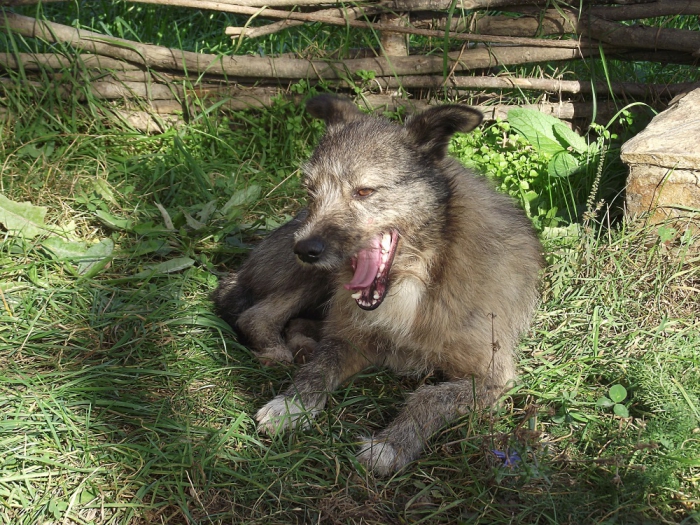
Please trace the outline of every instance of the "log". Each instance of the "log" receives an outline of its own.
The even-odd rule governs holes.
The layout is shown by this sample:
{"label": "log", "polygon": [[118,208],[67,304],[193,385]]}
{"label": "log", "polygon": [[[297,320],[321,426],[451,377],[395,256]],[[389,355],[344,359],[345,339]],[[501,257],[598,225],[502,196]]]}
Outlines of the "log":
{"label": "log", "polygon": [[[438,38],[444,38],[444,32],[382,24],[350,19],[320,16],[312,13],[302,13],[252,7],[223,4],[208,0],[168,0],[168,5],[204,9],[214,9],[225,12],[259,17],[310,22],[320,22],[335,25],[369,29],[380,32],[384,31]],[[489,42],[537,47],[576,48],[579,42],[567,40],[545,40],[458,33],[454,33],[449,36],[457,40],[479,42]],[[136,3],[153,3],[162,4],[164,0],[129,0]]]}
{"label": "log", "polygon": [[611,7],[593,6],[585,11],[591,15],[613,21],[632,20],[665,16],[690,15],[700,15],[700,0],[662,0],[654,2]]}
{"label": "log", "polygon": [[109,57],[91,54],[82,54],[77,56],[69,57],[65,55],[54,54],[6,53],[0,53],[0,66],[9,69],[16,70],[22,67],[26,70],[33,71],[39,70],[43,68],[56,69],[68,68],[77,62],[89,69],[122,71],[133,70],[142,70],[137,65],[121,60],[114,59]]}
{"label": "log", "polygon": [[[459,32],[473,32],[484,34],[518,37],[532,37],[550,35],[562,35],[576,32],[576,22],[569,19],[556,10],[547,10],[534,15],[527,15],[517,18],[504,15],[485,16],[473,15],[469,17],[452,18],[450,25],[450,31]],[[421,13],[413,16],[413,26],[419,28],[432,27],[442,29],[447,28],[447,16],[441,13]]]}
{"label": "log", "polygon": [[627,47],[656,50],[669,50],[686,52],[691,54],[695,57],[700,58],[700,32],[687,30],[664,28],[659,28],[639,25],[635,26],[626,26],[591,15],[587,20],[579,20],[577,28],[580,32],[598,40],[612,44],[618,44],[623,41]]}
{"label": "log", "polygon": [[[655,1],[635,4],[610,6],[611,5],[590,5],[581,10],[562,8],[564,10],[574,14],[575,18],[584,18],[588,15],[596,16],[607,20],[616,21],[633,20],[666,16],[690,15],[691,16],[700,15],[700,0],[659,0]],[[520,13],[536,17],[543,13],[541,8],[533,6],[515,6],[507,10],[516,13]],[[546,12],[552,16],[553,12],[559,11],[550,9]],[[580,12],[581,16],[576,15]]]}
{"label": "log", "polygon": [[[629,82],[599,82],[593,87],[590,82],[559,79],[452,75],[446,81],[442,75],[409,75],[400,77],[375,77],[371,82],[382,90],[409,89],[454,89],[458,90],[503,89],[516,89],[557,93],[608,94],[611,89],[614,94],[643,98],[649,97],[666,98],[700,87],[700,83],[653,84]],[[184,72],[169,73],[128,68],[128,63],[93,55],[80,55],[78,59],[84,63],[103,64],[108,61],[110,68],[106,70],[96,69],[88,70],[88,79],[97,89],[96,95],[105,98],[117,98],[126,97],[130,94],[156,100],[182,96],[181,86],[176,86],[174,91],[167,91],[156,87],[149,95],[145,87],[137,87],[134,83],[149,85],[186,81],[190,83],[194,92],[200,97],[216,95],[238,97],[242,91],[251,89],[224,83],[221,77],[203,76],[188,77]],[[28,54],[19,56],[26,70],[39,69],[39,65],[57,80],[63,78],[62,70],[71,62],[64,55],[48,54]],[[0,53],[0,66],[16,70],[17,61],[14,55]],[[349,89],[355,85],[341,80],[332,85]],[[258,95],[272,96],[269,88],[260,88]],[[121,84],[120,89],[110,84]]]}
{"label": "log", "polygon": [[[387,58],[379,57],[341,61],[327,61],[246,56],[223,56],[182,51],[105,36],[94,32],[78,30],[64,25],[41,21],[11,13],[5,13],[5,27],[26,37],[43,39],[51,43],[59,41],[67,43],[76,49],[127,61],[145,67],[179,71],[186,70],[193,73],[222,75],[228,77],[267,79],[340,79],[351,77],[360,71],[374,71],[377,76],[438,73],[443,70],[443,56],[416,56]],[[479,47],[448,55],[448,65],[456,71],[490,68],[495,66],[577,59],[597,53],[597,49],[583,46],[579,49],[527,47],[496,47],[489,49]]]}

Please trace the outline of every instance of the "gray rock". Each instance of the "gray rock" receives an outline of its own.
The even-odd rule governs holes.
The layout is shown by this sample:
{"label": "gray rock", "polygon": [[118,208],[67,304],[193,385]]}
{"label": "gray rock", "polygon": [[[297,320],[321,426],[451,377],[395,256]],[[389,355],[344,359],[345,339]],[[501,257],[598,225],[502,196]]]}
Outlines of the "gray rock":
{"label": "gray rock", "polygon": [[644,130],[621,147],[621,159],[628,165],[630,170],[627,187],[626,202],[628,219],[647,215],[652,223],[675,217],[680,218],[700,214],[700,88],[684,95],[655,117]]}

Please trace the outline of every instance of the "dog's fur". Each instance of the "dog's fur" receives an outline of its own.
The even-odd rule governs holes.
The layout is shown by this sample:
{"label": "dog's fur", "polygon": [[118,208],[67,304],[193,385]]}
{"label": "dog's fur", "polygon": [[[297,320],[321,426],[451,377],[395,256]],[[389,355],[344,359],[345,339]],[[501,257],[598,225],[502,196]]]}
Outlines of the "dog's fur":
{"label": "dog's fur", "polygon": [[379,474],[391,473],[419,456],[425,442],[439,427],[472,409],[492,405],[515,376],[514,350],[520,334],[526,329],[537,301],[538,272],[541,266],[540,245],[526,217],[507,197],[494,191],[485,179],[476,176],[445,154],[452,134],[469,131],[481,122],[481,113],[463,106],[451,105],[433,108],[408,120],[404,126],[362,114],[350,101],[325,95],[312,99],[306,106],[311,115],[326,120],[327,131],[304,169],[310,208],[266,239],[243,266],[234,285],[224,282],[216,294],[219,312],[235,324],[264,356],[290,361],[292,353],[281,336],[286,322],[305,311],[326,308],[321,338],[309,362],[301,366],[289,388],[264,406],[256,415],[261,430],[271,433],[306,422],[325,406],[327,395],[351,376],[370,366],[385,366],[403,374],[440,370],[449,381],[422,387],[412,394],[396,419],[376,436],[364,439],[358,453],[359,460]]}
{"label": "dog's fur", "polygon": [[258,358],[263,364],[288,363],[295,359],[303,363],[313,351],[320,334],[317,321],[323,317],[325,304],[332,295],[331,273],[326,270],[309,265],[302,265],[293,251],[295,234],[308,217],[308,210],[304,209],[294,219],[275,230],[256,247],[238,271],[223,279],[212,295],[217,314],[232,326],[239,335],[239,340],[253,347]]}

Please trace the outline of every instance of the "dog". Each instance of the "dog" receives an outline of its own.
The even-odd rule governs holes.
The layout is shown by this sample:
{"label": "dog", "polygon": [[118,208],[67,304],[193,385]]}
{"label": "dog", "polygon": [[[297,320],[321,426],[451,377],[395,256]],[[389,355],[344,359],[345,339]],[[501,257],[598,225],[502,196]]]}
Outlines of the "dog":
{"label": "dog", "polygon": [[[362,113],[350,100],[323,94],[307,102],[307,112],[326,122],[326,131],[304,168],[304,182],[308,195],[308,208],[265,240],[241,269],[233,288],[223,283],[218,306],[222,314],[238,300],[234,322],[266,358],[277,357],[290,362],[293,354],[283,336],[285,325],[309,311],[320,312],[323,322],[319,339],[307,363],[297,370],[291,386],[260,409],[255,416],[261,431],[272,434],[307,423],[324,408],[328,395],[352,376],[369,367],[387,367],[401,374],[443,373],[445,382],[422,386],[409,396],[402,411],[386,428],[373,437],[362,438],[357,455],[359,461],[379,475],[389,475],[419,457],[428,438],[443,426],[468,412],[493,405],[516,376],[514,351],[522,332],[527,329],[537,303],[542,248],[527,217],[507,196],[497,193],[490,184],[447,155],[449,141],[455,132],[469,132],[481,123],[481,113],[463,105],[436,106],[408,119],[404,125]],[[229,297],[235,288],[238,298]]]}

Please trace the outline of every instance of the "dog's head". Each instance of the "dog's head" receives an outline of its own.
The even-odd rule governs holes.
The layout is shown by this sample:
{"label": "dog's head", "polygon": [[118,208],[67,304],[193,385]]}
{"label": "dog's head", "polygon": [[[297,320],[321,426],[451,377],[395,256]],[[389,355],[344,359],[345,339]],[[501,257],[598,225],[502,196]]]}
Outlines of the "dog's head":
{"label": "dog's head", "polygon": [[296,235],[295,252],[303,262],[318,265],[338,272],[344,283],[361,308],[370,310],[379,306],[385,297],[392,278],[392,263],[401,249],[401,239],[414,240],[413,249],[420,248],[419,239],[440,228],[451,189],[444,165],[448,145],[453,133],[471,131],[482,121],[482,114],[465,106],[449,105],[432,108],[410,119],[402,126],[386,119],[365,115],[350,100],[323,94],[309,101],[307,108],[310,114],[327,122],[327,131],[305,167],[305,182],[309,197],[309,216]]}

